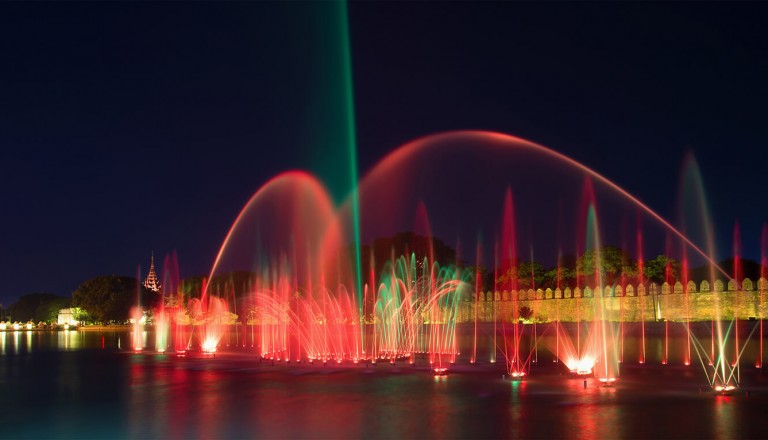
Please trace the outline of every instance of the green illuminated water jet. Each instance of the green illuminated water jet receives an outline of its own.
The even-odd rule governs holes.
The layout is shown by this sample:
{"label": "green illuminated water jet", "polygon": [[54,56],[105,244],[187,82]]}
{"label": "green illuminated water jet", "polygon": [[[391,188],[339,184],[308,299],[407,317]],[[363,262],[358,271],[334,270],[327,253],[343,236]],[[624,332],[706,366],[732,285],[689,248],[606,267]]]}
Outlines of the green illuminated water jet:
{"label": "green illuminated water jet", "polygon": [[354,91],[347,5],[345,1],[311,3],[313,15],[309,24],[313,48],[311,98],[307,115],[311,138],[308,143],[307,156],[311,161],[310,167],[325,184],[335,203],[339,204],[344,200],[349,200],[352,212],[352,241],[354,246],[355,284],[358,305],[361,316],[363,311],[363,290],[360,248],[360,220],[358,192],[358,173]]}

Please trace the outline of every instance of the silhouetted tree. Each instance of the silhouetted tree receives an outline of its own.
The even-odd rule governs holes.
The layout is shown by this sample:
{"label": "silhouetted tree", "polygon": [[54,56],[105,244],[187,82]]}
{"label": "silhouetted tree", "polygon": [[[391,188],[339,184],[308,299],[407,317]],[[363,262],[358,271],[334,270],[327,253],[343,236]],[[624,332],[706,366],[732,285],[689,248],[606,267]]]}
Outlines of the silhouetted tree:
{"label": "silhouetted tree", "polygon": [[128,320],[131,307],[139,304],[139,297],[142,308],[149,309],[153,307],[161,300],[162,296],[143,287],[136,278],[118,276],[98,276],[83,283],[73,292],[72,305],[84,309],[93,321],[100,323],[118,322],[122,323]]}
{"label": "silhouetted tree", "polygon": [[374,268],[378,274],[386,262],[390,260],[393,254],[396,258],[402,255],[410,256],[411,254],[415,255],[417,261],[422,261],[425,257],[430,257],[441,266],[454,265],[464,265],[457,258],[455,250],[437,237],[426,237],[410,232],[400,232],[391,237],[376,238],[367,252],[361,252],[364,267],[370,267],[370,252],[372,248],[374,259]]}
{"label": "silhouetted tree", "polygon": [[527,306],[521,306],[519,310],[519,318],[526,320],[530,320],[533,316],[533,310]]}
{"label": "silhouetted tree", "polygon": [[475,289],[477,285],[476,278],[479,274],[480,280],[480,290],[484,292],[492,289],[493,285],[493,274],[489,274],[487,270],[484,266],[480,265],[481,266],[466,266],[463,270],[466,276],[464,277],[467,283],[471,284],[472,288]]}
{"label": "silhouetted tree", "polygon": [[9,306],[8,311],[14,321],[20,321],[49,322],[56,321],[59,309],[68,307],[71,300],[69,298],[49,293],[32,293],[21,296],[18,301]]}

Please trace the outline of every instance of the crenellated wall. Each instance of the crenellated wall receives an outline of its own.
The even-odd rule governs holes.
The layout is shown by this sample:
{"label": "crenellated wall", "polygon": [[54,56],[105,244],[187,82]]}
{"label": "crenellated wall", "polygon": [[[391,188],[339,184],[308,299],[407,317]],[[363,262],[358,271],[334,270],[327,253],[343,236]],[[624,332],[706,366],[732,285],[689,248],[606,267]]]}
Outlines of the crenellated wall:
{"label": "crenellated wall", "polygon": [[683,286],[679,281],[673,285],[650,283],[644,285],[608,286],[601,289],[586,288],[546,289],[492,292],[481,293],[476,301],[468,300],[461,303],[459,313],[459,322],[473,322],[476,314],[478,321],[493,322],[495,305],[497,319],[509,322],[513,320],[515,309],[527,307],[533,310],[535,318],[540,321],[554,321],[573,322],[583,320],[591,320],[602,314],[607,320],[632,322],[664,319],[672,321],[698,321],[715,319],[732,319],[764,318],[768,307],[768,280],[762,278],[755,283],[749,279],[745,279],[738,285],[732,279],[726,283],[716,279],[711,287],[709,281],[703,281],[698,285],[692,281]]}

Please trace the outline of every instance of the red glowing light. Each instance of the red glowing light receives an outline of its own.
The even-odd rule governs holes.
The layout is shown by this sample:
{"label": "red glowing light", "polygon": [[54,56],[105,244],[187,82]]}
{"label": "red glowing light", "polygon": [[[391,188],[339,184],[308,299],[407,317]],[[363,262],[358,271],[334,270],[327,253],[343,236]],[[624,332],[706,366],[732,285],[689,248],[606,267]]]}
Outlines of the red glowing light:
{"label": "red glowing light", "polygon": [[614,182],[591,168],[572,158],[542,145],[509,135],[490,131],[452,131],[429,136],[414,140],[404,145],[391,153],[383,159],[379,163],[366,177],[361,187],[372,184],[380,176],[386,175],[388,171],[396,167],[404,160],[418,151],[427,151],[440,145],[440,140],[460,136],[484,139],[496,141],[495,148],[509,148],[511,145],[524,148],[542,153],[585,173],[633,203],[683,241],[705,259],[712,264],[715,269],[730,279],[729,274],[722,268],[705,252],[678,229],[647,205]]}
{"label": "red glowing light", "polygon": [[444,367],[434,368],[434,375],[439,376],[443,376],[447,374],[447,368]]}
{"label": "red glowing light", "polygon": [[588,376],[593,374],[593,368],[597,361],[595,357],[590,355],[585,356],[580,358],[572,357],[566,357],[564,360],[565,365],[569,367],[570,373],[577,376]]}
{"label": "red glowing light", "polygon": [[[363,312],[370,301],[377,302],[375,288],[371,297],[367,297],[364,302],[354,303],[354,297],[342,297],[346,294],[339,294],[341,298],[338,304],[345,304],[346,309],[337,312],[334,308],[329,314],[324,311],[320,313],[314,313],[318,305],[310,300],[305,301],[296,294],[296,306],[289,304],[291,308],[287,309],[290,313],[298,314],[285,322],[302,321],[297,324],[285,324],[279,335],[283,344],[281,349],[275,347],[275,353],[286,350],[285,341],[292,341],[298,338],[297,344],[298,356],[314,354],[319,361],[328,362],[328,359],[336,359],[338,364],[342,364],[342,359],[350,360],[348,354],[364,352],[362,338],[363,334],[361,329],[359,338],[353,340],[352,336],[356,336],[348,331],[348,327],[341,325],[335,325],[336,322],[347,322],[351,319],[356,322],[363,317],[355,315],[355,306],[360,307]],[[332,232],[329,237],[336,233],[334,220],[337,215],[333,204],[326,190],[317,179],[303,172],[289,172],[275,177],[263,186],[242,209],[229,231],[211,269],[209,279],[218,271],[228,244],[237,241],[234,236],[238,229],[245,227],[252,210],[255,214],[257,208],[265,203],[260,199],[271,200],[281,195],[291,194],[290,190],[300,195],[291,195],[301,204],[307,204],[301,208],[306,208],[311,215],[305,215],[297,217],[293,220],[314,217],[316,213],[321,219],[331,223]],[[360,183],[360,187],[371,186],[376,186],[377,176],[388,175],[389,169],[398,168],[399,163],[416,151],[427,150],[434,147],[439,139],[463,136],[473,139],[480,139],[491,140],[494,146],[501,145],[516,148],[522,147],[545,154],[584,172],[611,189],[636,204],[676,234],[695,249],[700,252],[688,239],[648,207],[606,178],[576,161],[547,148],[513,137],[495,133],[485,132],[463,132],[461,133],[449,133],[422,139],[413,142],[396,151],[379,163],[369,176]],[[411,356],[415,351],[433,354],[452,355],[451,364],[455,362],[456,350],[456,344],[451,332],[448,336],[442,334],[442,332],[449,331],[453,332],[453,327],[444,327],[452,330],[446,330],[442,327],[430,326],[436,330],[429,335],[430,340],[451,341],[437,345],[432,344],[427,348],[417,349],[418,344],[413,340],[408,342],[409,346],[404,353],[400,340],[395,338],[380,340],[376,339],[379,333],[374,333],[373,344],[369,346],[374,366],[376,362],[375,358],[378,354],[383,364],[389,357],[393,366],[396,362],[396,358],[402,360]],[[570,347],[570,355],[578,363],[574,365],[564,356],[562,357],[563,363],[567,365],[572,374],[583,375],[592,375],[596,360],[588,362],[584,359],[578,360],[578,356],[582,356],[585,352],[590,353],[594,356],[599,356],[607,365],[609,357],[605,348],[605,337],[604,330],[596,334],[595,340],[602,335],[603,345],[603,354],[598,354],[595,347],[583,349]],[[271,285],[275,289],[282,289],[280,294],[258,294],[255,299],[260,308],[267,310],[282,310],[284,298],[292,297],[293,293],[298,291],[297,281],[288,281],[283,288],[280,280]],[[515,253],[513,213],[507,214],[507,206],[505,205],[504,217],[510,216],[510,221],[504,220],[504,227],[502,231],[501,241],[505,249],[511,248]],[[513,378],[519,378],[525,376],[525,372],[519,371],[526,366],[520,364],[521,353],[518,347],[520,339],[518,332],[518,324],[516,320],[515,327],[513,361],[517,363],[514,367],[516,371],[510,373]],[[215,353],[217,344],[224,329],[223,324],[217,324],[206,327],[202,333],[204,335],[215,332],[216,340],[210,344],[206,341],[203,345],[203,353]],[[262,357],[267,355],[265,347],[274,346],[278,337],[265,332],[259,336],[262,343]],[[344,341],[345,347],[333,354],[326,352],[325,359],[319,350],[323,347],[334,346],[336,340]],[[425,224],[426,236],[432,236],[423,203],[419,208],[417,220]],[[307,337],[302,332],[297,336],[292,336],[291,332],[295,332],[297,327],[303,329],[305,325],[312,329],[315,325],[322,326],[321,331],[309,330]],[[313,266],[324,267],[325,262],[322,257],[319,261],[314,261],[315,255],[309,254],[307,258]],[[300,231],[302,227],[307,226],[310,222],[297,221],[293,227],[293,232]],[[641,365],[645,363],[645,321],[643,321],[643,360],[638,361]],[[417,307],[410,305],[399,309],[408,313],[412,310],[422,310]],[[313,204],[308,204],[302,201],[308,196],[312,196],[318,201]],[[477,345],[477,306],[475,312],[475,345]],[[313,218],[312,222],[321,224],[317,230],[324,231],[327,225],[322,222],[318,222]],[[406,320],[401,322],[420,322],[421,317],[414,314],[411,321]],[[598,372],[606,376],[613,373],[607,367]],[[255,330],[262,326],[254,326],[250,336],[252,340],[257,338]],[[556,352],[559,357],[563,346],[559,341],[556,347]],[[496,345],[496,324],[497,320],[494,313],[494,345]],[[204,283],[202,297],[206,298],[208,284]],[[407,331],[386,332],[396,335],[402,334],[412,334]],[[375,274],[372,273],[370,285],[376,287]],[[604,383],[616,381],[614,377],[599,380]],[[690,365],[690,349],[684,365]],[[581,340],[579,334],[581,330],[577,330],[576,340],[579,345]],[[293,343],[289,342],[288,352],[293,352]],[[475,363],[476,352],[473,352],[470,362]],[[303,242],[304,235],[300,235],[295,242]],[[439,322],[440,316],[433,316],[429,318]],[[276,316],[266,317],[263,319],[283,319]],[[244,323],[244,330],[247,330],[250,324]],[[220,312],[227,311],[224,303]],[[536,363],[537,359],[529,360],[525,362]],[[299,310],[308,310],[299,316]],[[491,356],[497,356],[495,347]],[[667,365],[666,354],[662,364]],[[206,300],[201,300],[203,306],[207,305]],[[304,303],[308,307],[299,306],[300,302]],[[536,328],[534,323],[534,339],[536,336]],[[430,365],[434,366],[434,360],[430,359]],[[303,253],[297,252],[301,256],[300,260],[304,258]],[[446,364],[441,357],[440,365]],[[490,359],[491,364],[495,364],[495,359]],[[665,351],[669,348],[665,340]],[[263,286],[257,281],[256,286],[269,287]],[[357,364],[359,360],[355,358],[353,363]],[[332,238],[326,238],[326,242],[330,242]],[[323,310],[325,310],[325,300],[323,300]],[[591,365],[581,365],[582,361]],[[623,356],[623,338],[621,355]],[[334,345],[329,345],[329,341],[333,341]],[[206,339],[213,336],[202,336]],[[453,284],[446,284],[449,288]],[[357,292],[359,296],[364,292]],[[624,330],[622,325],[622,339]],[[281,362],[279,356],[276,361]],[[287,225],[292,222],[283,222]],[[434,278],[432,285],[436,284]],[[304,314],[308,316],[305,321]],[[366,291],[366,296],[371,292]],[[178,355],[183,357],[183,352]],[[415,363],[410,359],[410,364]],[[515,261],[514,257],[509,261]],[[535,354],[538,358],[538,350]],[[271,355],[268,359],[274,359]],[[610,359],[616,359],[612,355]],[[513,309],[517,310],[516,304]],[[248,334],[244,333],[247,339]],[[290,362],[286,357],[285,361]],[[505,348],[505,358],[507,353]],[[386,356],[381,356],[382,352]],[[557,359],[552,360],[557,363]],[[594,193],[592,197],[594,202]],[[505,338],[505,347],[507,343]],[[197,353],[196,349],[193,353]]]}
{"label": "red glowing light", "polygon": [[716,385],[715,387],[714,385],[714,390],[719,393],[726,394],[727,394],[735,390],[736,386],[732,385]]}

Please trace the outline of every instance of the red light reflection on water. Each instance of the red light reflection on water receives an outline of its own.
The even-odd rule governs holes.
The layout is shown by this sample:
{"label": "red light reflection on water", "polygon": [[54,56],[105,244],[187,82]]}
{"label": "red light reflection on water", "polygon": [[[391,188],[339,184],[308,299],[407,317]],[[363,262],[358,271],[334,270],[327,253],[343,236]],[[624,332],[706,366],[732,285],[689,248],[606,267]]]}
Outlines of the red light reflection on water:
{"label": "red light reflection on water", "polygon": [[579,378],[565,381],[565,392],[570,395],[568,411],[564,411],[563,425],[566,429],[564,437],[571,438],[598,439],[603,438],[619,438],[621,430],[617,425],[621,412],[620,406],[616,404],[617,398],[617,388],[603,386],[598,379],[583,379]]}
{"label": "red light reflection on water", "polygon": [[734,438],[734,434],[736,430],[735,416],[734,412],[735,404],[733,396],[719,394],[715,396],[715,402],[713,418],[714,423],[713,430],[714,438],[723,439],[729,439]]}

